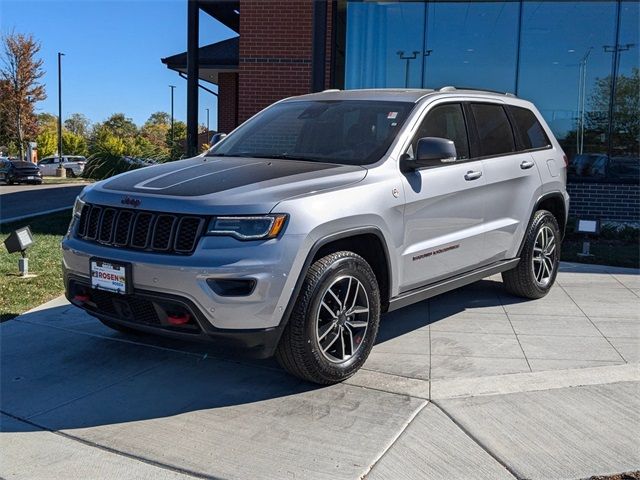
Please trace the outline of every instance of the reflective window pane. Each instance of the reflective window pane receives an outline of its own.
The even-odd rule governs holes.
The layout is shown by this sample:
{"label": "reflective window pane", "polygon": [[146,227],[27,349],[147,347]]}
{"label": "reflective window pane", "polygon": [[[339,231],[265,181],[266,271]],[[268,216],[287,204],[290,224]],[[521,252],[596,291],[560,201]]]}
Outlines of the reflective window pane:
{"label": "reflective window pane", "polygon": [[521,45],[518,95],[535,103],[570,158],[570,176],[575,177],[579,171],[585,173],[590,171],[577,165],[590,163],[607,150],[608,85],[612,64],[612,57],[603,47],[615,43],[616,2],[602,2],[525,2],[523,8],[522,37]]}
{"label": "reflective window pane", "polygon": [[640,23],[639,12],[640,8],[638,2],[623,2],[621,13],[620,38],[618,46],[618,62],[612,127],[610,176],[616,177],[622,182],[640,181],[640,81],[639,68],[640,50],[639,27]]}
{"label": "reflective window pane", "polygon": [[432,2],[428,4],[426,36],[427,54],[425,58],[424,87],[437,88],[448,85],[463,87],[484,88],[507,92],[515,92],[517,37],[519,6],[518,2],[481,2]]}
{"label": "reflective window pane", "polygon": [[422,77],[425,3],[369,2],[349,2],[347,6],[347,46],[345,64],[345,88],[404,87],[421,87]]}
{"label": "reflective window pane", "polygon": [[412,151],[416,152],[417,143],[420,138],[429,137],[434,137],[448,139],[454,142],[458,159],[465,159],[469,158],[469,152],[468,139],[463,112],[461,104],[445,104],[433,108],[428,114],[420,126],[412,144]]}
{"label": "reflective window pane", "polygon": [[522,149],[526,150],[543,148],[549,146],[550,142],[542,126],[534,114],[529,110],[525,108],[510,106],[509,109],[519,135],[519,139]]}

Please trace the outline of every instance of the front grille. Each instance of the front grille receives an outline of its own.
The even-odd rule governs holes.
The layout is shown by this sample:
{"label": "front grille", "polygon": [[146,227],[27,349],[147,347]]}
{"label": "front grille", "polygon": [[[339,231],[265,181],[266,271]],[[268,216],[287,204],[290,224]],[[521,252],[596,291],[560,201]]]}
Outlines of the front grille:
{"label": "front grille", "polygon": [[165,253],[192,254],[202,233],[206,221],[203,217],[150,212],[98,206],[90,204],[85,204],[82,210],[76,233],[77,237],[85,240],[118,247]]}

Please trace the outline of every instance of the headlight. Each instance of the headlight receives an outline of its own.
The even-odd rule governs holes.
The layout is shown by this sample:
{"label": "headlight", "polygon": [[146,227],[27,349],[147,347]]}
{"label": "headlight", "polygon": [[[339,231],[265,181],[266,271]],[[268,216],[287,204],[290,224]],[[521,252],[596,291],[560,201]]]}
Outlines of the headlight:
{"label": "headlight", "polygon": [[73,208],[73,216],[79,218],[81,214],[83,208],[85,204],[85,202],[78,196],[75,201]]}
{"label": "headlight", "polygon": [[240,240],[254,240],[275,238],[282,231],[288,215],[282,214],[274,214],[276,215],[252,216],[224,216],[216,217],[212,219],[207,230],[207,234],[212,235],[220,235],[231,236]]}

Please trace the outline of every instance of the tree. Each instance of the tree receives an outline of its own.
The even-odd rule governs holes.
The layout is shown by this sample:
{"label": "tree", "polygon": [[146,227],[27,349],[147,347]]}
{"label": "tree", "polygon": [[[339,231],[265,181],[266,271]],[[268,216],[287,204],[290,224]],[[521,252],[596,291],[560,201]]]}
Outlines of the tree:
{"label": "tree", "polygon": [[166,142],[170,149],[170,155],[172,159],[177,159],[182,157],[185,153],[185,146],[187,134],[187,130],[186,123],[179,121],[174,121],[174,127],[173,144],[171,141],[171,131],[169,130],[166,137]]}
{"label": "tree", "polygon": [[[141,129],[141,137],[147,142],[149,147],[153,147],[155,153],[154,157],[167,157],[169,154],[169,150],[167,140],[167,135],[170,129],[170,116],[164,112],[155,112],[150,116]],[[148,147],[145,151],[151,151]]]}
{"label": "tree", "polygon": [[129,137],[132,138],[136,136],[138,132],[138,128],[132,120],[131,118],[127,118],[123,113],[116,113],[103,122],[102,127],[106,129],[118,138],[125,138]]}
{"label": "tree", "polygon": [[89,132],[90,122],[88,118],[84,115],[79,113],[72,113],[64,122],[64,127],[70,132],[81,136],[86,138]]}
{"label": "tree", "polygon": [[170,125],[170,115],[165,112],[158,111],[150,115],[149,119],[145,123],[145,125]]}
{"label": "tree", "polygon": [[46,98],[45,87],[39,82],[44,74],[42,67],[43,61],[36,57],[40,49],[40,44],[30,35],[11,33],[2,38],[3,49],[0,67],[0,108],[4,133],[8,139],[16,143],[18,148],[20,158],[24,158],[25,139],[35,138],[37,131],[37,125],[34,107],[36,103]]}

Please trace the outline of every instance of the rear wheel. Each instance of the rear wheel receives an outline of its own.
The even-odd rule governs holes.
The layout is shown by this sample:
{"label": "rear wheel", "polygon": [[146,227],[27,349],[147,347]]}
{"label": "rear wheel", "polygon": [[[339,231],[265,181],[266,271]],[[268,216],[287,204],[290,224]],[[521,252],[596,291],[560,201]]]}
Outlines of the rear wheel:
{"label": "rear wheel", "polygon": [[281,366],[293,375],[318,384],[333,384],[349,378],[364,364],[376,339],[380,316],[380,295],[375,275],[368,263],[361,257],[351,252],[341,251],[319,259],[310,267],[276,352],[276,357]]}
{"label": "rear wheel", "polygon": [[556,218],[548,210],[538,210],[535,215],[526,234],[519,264],[514,269],[504,272],[502,276],[505,287],[512,294],[526,298],[535,299],[545,296],[554,284],[559,265],[561,236]]}
{"label": "rear wheel", "polygon": [[67,168],[66,171],[66,176],[70,178],[75,178],[76,176],[73,170],[69,168]]}

